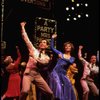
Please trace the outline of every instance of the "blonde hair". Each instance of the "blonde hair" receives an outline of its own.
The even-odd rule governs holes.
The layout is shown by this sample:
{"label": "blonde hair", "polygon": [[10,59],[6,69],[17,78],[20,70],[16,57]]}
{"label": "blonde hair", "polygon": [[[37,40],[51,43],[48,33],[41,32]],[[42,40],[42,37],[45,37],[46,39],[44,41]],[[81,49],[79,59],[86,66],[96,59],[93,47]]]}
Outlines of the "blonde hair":
{"label": "blonde hair", "polygon": [[9,64],[10,63],[12,59],[11,56],[7,56],[4,60],[5,65],[6,64]]}

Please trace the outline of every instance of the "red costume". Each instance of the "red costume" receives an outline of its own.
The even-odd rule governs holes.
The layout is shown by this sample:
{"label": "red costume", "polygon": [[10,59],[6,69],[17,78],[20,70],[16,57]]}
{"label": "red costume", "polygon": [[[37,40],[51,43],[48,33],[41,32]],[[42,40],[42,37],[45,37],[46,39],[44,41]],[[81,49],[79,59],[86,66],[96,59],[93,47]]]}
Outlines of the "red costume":
{"label": "red costume", "polygon": [[7,90],[5,94],[6,97],[15,97],[20,95],[20,90],[21,78],[18,72],[18,67],[21,60],[21,55],[18,49],[17,51],[18,57],[16,61],[13,62],[15,63],[11,63],[7,66],[6,70],[7,68],[7,70],[10,74],[8,82],[8,86]]}

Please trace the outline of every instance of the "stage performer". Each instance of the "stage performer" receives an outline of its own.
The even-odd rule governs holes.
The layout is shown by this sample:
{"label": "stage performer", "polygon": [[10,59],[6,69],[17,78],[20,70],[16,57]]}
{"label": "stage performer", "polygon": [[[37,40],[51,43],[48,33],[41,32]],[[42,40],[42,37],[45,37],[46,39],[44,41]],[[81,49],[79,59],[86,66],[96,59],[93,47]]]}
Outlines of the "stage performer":
{"label": "stage performer", "polygon": [[16,46],[18,58],[13,62],[13,60],[11,56],[7,56],[4,61],[5,64],[7,65],[6,70],[10,73],[9,77],[7,90],[5,94],[2,96],[1,100],[4,100],[6,98],[13,98],[13,100],[18,100],[20,93],[21,78],[19,74],[19,72],[18,68],[21,60],[21,56],[18,46]]}
{"label": "stage performer", "polygon": [[29,53],[29,58],[27,63],[26,68],[24,72],[22,83],[22,88],[20,98],[20,100],[26,100],[27,95],[30,89],[31,82],[32,83],[33,83],[46,94],[47,94],[50,100],[53,100],[54,97],[53,94],[52,90],[51,90],[46,82],[42,77],[39,72],[39,70],[40,70],[49,63],[50,59],[50,58],[46,53],[46,49],[48,48],[48,44],[47,40],[43,39],[40,40],[39,43],[38,49],[37,50],[29,39],[25,29],[26,22],[22,22],[20,23],[22,32],[21,31],[22,37],[24,40],[27,46]]}
{"label": "stage performer", "polygon": [[93,77],[95,77],[95,75],[99,73],[99,68],[96,64],[96,55],[92,55],[90,59],[90,62],[86,61],[82,56],[82,52],[83,46],[79,46],[78,56],[80,61],[81,61],[84,67],[83,74],[81,79],[80,82],[83,89],[83,99],[81,100],[88,100],[88,97],[90,89],[91,89],[91,90],[95,96],[98,96],[99,94],[99,90],[95,84],[94,83]]}
{"label": "stage performer", "polygon": [[50,78],[49,80],[51,89],[52,89],[56,98],[60,100],[76,100],[75,97],[74,91],[72,85],[70,81],[66,75],[66,71],[70,64],[71,65],[73,62],[74,64],[75,58],[71,56],[71,54],[74,48],[73,44],[70,42],[68,42],[64,43],[64,50],[65,52],[63,53],[54,48],[54,38],[58,37],[56,36],[58,35],[54,33],[52,36],[51,41],[51,45],[50,45],[52,50],[61,57],[59,58],[56,65],[51,73],[50,72],[49,78]]}

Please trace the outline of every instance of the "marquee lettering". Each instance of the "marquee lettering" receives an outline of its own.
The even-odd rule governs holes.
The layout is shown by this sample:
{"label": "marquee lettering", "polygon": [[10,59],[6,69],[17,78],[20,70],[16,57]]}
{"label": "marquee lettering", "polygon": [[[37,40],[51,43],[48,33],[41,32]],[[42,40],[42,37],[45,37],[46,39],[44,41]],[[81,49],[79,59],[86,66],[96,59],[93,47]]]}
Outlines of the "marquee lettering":
{"label": "marquee lettering", "polygon": [[36,27],[37,31],[45,32],[49,33],[53,33],[54,32],[54,28],[50,27],[37,25]]}

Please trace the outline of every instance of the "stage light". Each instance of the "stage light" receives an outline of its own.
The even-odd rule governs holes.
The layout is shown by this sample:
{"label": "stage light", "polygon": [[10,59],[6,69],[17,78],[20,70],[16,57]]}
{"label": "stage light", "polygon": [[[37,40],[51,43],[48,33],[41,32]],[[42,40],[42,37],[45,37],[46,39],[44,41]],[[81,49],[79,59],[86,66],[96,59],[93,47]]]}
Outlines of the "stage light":
{"label": "stage light", "polygon": [[83,20],[85,20],[82,18],[86,17],[85,18],[91,17],[90,16],[86,10],[88,9],[85,9],[89,7],[87,6],[89,6],[87,2],[76,2],[75,5],[70,6],[66,6],[67,16],[65,17],[69,17],[65,19],[68,21],[75,21],[80,20],[78,21]]}
{"label": "stage light", "polygon": [[86,8],[88,5],[86,2],[85,4]]}
{"label": "stage light", "polygon": [[89,17],[89,14],[85,14],[86,17]]}
{"label": "stage light", "polygon": [[68,19],[67,17],[67,21],[70,21],[69,17]]}
{"label": "stage light", "polygon": [[74,10],[74,7],[71,7],[72,10]]}
{"label": "stage light", "polygon": [[66,7],[67,12],[69,9],[69,7]]}
{"label": "stage light", "polygon": [[74,0],[70,0],[73,2],[74,2]]}
{"label": "stage light", "polygon": [[78,7],[81,5],[78,3],[75,5]]}
{"label": "stage light", "polygon": [[74,17],[73,20],[77,20],[78,19]]}
{"label": "stage light", "polygon": [[79,18],[82,16],[79,14],[78,17]]}

